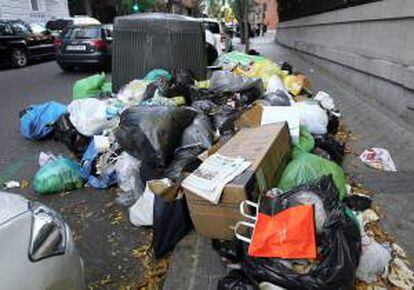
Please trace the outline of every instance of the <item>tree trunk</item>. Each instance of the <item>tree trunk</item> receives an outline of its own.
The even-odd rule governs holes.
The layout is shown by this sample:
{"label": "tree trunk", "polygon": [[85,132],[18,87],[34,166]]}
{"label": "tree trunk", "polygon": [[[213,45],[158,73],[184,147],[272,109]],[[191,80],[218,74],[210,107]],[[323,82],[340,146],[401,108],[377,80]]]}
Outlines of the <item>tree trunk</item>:
{"label": "tree trunk", "polygon": [[245,51],[246,55],[248,53],[250,49],[249,36],[249,27],[248,25],[249,21],[248,17],[249,13],[249,0],[244,0],[244,37],[245,47]]}
{"label": "tree trunk", "polygon": [[92,18],[93,14],[92,8],[90,0],[85,0],[83,1],[84,7],[84,8],[86,15],[91,16]]}

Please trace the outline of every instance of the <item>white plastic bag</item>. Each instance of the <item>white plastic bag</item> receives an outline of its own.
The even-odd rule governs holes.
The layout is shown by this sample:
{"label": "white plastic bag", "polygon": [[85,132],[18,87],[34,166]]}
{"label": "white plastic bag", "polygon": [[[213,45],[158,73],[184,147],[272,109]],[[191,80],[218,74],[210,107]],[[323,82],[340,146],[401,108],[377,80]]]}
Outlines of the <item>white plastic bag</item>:
{"label": "white plastic bag", "polygon": [[374,147],[364,151],[359,157],[361,161],[369,166],[380,170],[396,172],[396,167],[392,159],[388,150],[382,148],[378,148]]}
{"label": "white plastic bag", "polygon": [[126,205],[130,205],[138,199],[142,193],[143,184],[140,173],[141,166],[141,162],[132,156],[125,152],[124,152],[119,155],[115,164],[115,168],[117,179],[118,187],[124,192],[119,196],[118,200],[121,204]]}
{"label": "white plastic bag", "polygon": [[142,226],[149,226],[153,225],[153,218],[154,200],[155,196],[149,187],[147,182],[145,190],[142,196],[136,201],[134,205],[129,208],[129,215],[131,223],[137,227]]}
{"label": "white plastic bag", "polygon": [[45,152],[41,151],[39,155],[38,162],[40,167],[44,166],[48,162],[56,160],[57,158],[53,153],[49,152]]}
{"label": "white plastic bag", "polygon": [[378,273],[385,277],[388,275],[388,270],[391,259],[391,249],[383,246],[371,238],[367,236],[363,228],[363,223],[360,223],[362,243],[361,248],[361,254],[358,266],[356,273],[356,277],[361,280],[370,283],[376,281]]}
{"label": "white plastic bag", "polygon": [[293,108],[297,109],[299,111],[300,121],[301,125],[305,126],[311,133],[316,134],[327,134],[327,126],[329,121],[328,116],[324,109],[322,109],[318,102],[311,100],[307,100],[305,101],[297,102],[292,104]]}
{"label": "white plastic bag", "polygon": [[272,75],[269,80],[268,83],[266,90],[266,94],[275,93],[279,90],[283,91],[284,92],[290,97],[290,95],[283,84],[283,83],[280,78],[276,75]]}
{"label": "white plastic bag", "polygon": [[335,104],[333,98],[327,93],[323,91],[319,91],[314,98],[314,100],[318,101],[323,108],[328,110],[329,111],[334,110],[335,108]]}
{"label": "white plastic bag", "polygon": [[262,109],[261,125],[271,124],[281,122],[287,122],[292,140],[294,144],[298,144],[300,133],[300,119],[299,110],[293,107],[289,106],[263,106]]}
{"label": "white plastic bag", "polygon": [[98,135],[105,130],[116,126],[119,122],[119,118],[117,117],[110,119],[107,118],[106,109],[107,108],[105,102],[94,98],[87,98],[83,99],[75,100],[68,106],[69,118],[74,127],[76,128],[79,133],[85,136],[89,136]]}
{"label": "white plastic bag", "polygon": [[148,84],[149,84],[149,82],[142,80],[134,80],[122,87],[117,95],[117,99],[123,102],[124,104],[129,105],[135,105],[139,104],[142,100]]}

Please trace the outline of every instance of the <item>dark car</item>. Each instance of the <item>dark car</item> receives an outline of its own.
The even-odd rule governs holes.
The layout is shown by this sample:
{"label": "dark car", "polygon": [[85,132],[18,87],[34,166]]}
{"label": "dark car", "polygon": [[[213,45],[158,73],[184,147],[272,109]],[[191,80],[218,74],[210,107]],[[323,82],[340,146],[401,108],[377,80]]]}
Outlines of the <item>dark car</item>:
{"label": "dark car", "polygon": [[13,21],[0,21],[0,62],[6,63],[10,63],[15,67],[22,67],[26,66],[29,60],[54,56],[55,54],[55,50],[53,44],[54,38],[47,29],[42,30],[40,24],[34,24],[33,28],[28,24],[19,20],[15,20]]}
{"label": "dark car", "polygon": [[64,71],[70,71],[77,67],[83,67],[110,68],[111,64],[112,48],[112,25],[89,25],[85,26],[72,26],[62,33],[60,37],[55,40],[55,45],[57,52],[57,63]]}

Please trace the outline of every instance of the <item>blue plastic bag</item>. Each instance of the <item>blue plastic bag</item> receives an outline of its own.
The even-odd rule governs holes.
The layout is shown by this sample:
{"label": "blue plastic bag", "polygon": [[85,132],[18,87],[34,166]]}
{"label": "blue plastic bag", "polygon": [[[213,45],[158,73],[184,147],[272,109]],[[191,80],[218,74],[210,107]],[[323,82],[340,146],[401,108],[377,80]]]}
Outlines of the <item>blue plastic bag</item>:
{"label": "blue plastic bag", "polygon": [[67,106],[63,104],[57,102],[51,101],[43,104],[39,104],[31,106],[25,109],[25,111],[21,117],[21,134],[27,139],[38,140],[46,137],[53,132],[53,123],[63,114],[67,112]]}
{"label": "blue plastic bag", "polygon": [[116,172],[114,166],[100,175],[92,175],[92,167],[99,154],[95,146],[94,140],[92,140],[86,150],[81,160],[82,172],[85,179],[87,179],[87,184],[94,188],[101,189],[105,189],[117,183]]}

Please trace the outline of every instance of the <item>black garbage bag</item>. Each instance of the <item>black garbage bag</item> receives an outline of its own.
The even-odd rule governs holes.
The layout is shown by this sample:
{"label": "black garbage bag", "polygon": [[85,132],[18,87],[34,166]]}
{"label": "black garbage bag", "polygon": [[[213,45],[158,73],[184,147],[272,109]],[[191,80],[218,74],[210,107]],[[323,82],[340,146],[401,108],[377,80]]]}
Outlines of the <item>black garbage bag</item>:
{"label": "black garbage bag", "polygon": [[289,106],[291,105],[289,96],[283,91],[281,90],[277,90],[276,92],[267,94],[262,98],[267,101],[270,105],[271,106]]}
{"label": "black garbage bag", "polygon": [[61,115],[54,124],[53,137],[54,140],[59,141],[65,144],[69,150],[70,150],[79,158],[81,158],[86,150],[91,140],[91,138],[83,135],[78,132],[71,122],[69,118],[69,113],[64,113],[66,114]]}
{"label": "black garbage bag", "polygon": [[200,146],[191,146],[187,147],[179,148],[174,155],[173,159],[167,167],[164,172],[164,176],[171,179],[174,183],[182,180],[183,176],[183,172],[192,172],[201,165],[201,160],[198,159],[198,155],[202,153],[205,149]]}
{"label": "black garbage bag", "polygon": [[218,70],[213,72],[210,82],[209,90],[218,93],[234,93],[246,91],[255,88],[262,92],[263,92],[263,81],[259,78],[250,78],[241,76],[236,74],[229,71]]}
{"label": "black garbage bag", "polygon": [[164,77],[161,77],[157,80],[156,85],[160,92],[162,96],[169,98],[179,96],[183,96],[189,104],[191,101],[190,97],[191,93],[191,89],[194,84],[194,81],[190,72],[182,69],[174,70],[173,72],[171,81]]}
{"label": "black garbage bag", "polygon": [[197,110],[204,113],[204,114],[208,115],[215,111],[216,110],[218,106],[213,101],[207,99],[203,100],[199,100],[195,101],[190,106]]}
{"label": "black garbage bag", "polygon": [[371,207],[372,203],[372,199],[368,196],[358,195],[359,194],[355,194],[345,197],[344,202],[349,208],[355,211],[363,211]]}
{"label": "black garbage bag", "polygon": [[154,95],[156,90],[158,89],[158,85],[157,81],[155,82],[151,82],[153,83],[148,84],[145,90],[142,101],[144,101],[153,98]]}
{"label": "black garbage bag", "polygon": [[327,133],[329,134],[336,135],[338,132],[340,124],[340,112],[338,111],[327,111],[328,117]]}
{"label": "black garbage bag", "polygon": [[288,192],[279,195],[269,200],[268,206],[262,206],[263,201],[262,199],[259,211],[266,211],[270,214],[278,212],[283,209],[297,205],[297,197],[295,195],[310,192],[317,194],[322,200],[327,217],[323,225],[323,231],[318,238],[318,245],[320,249],[320,255],[322,259],[312,266],[308,272],[304,274],[297,273],[284,264],[287,260],[272,258],[257,258],[251,257],[245,254],[242,263],[242,268],[247,277],[258,283],[265,281],[289,289],[353,289],[355,274],[359,261],[361,250],[361,239],[359,227],[357,223],[346,211],[344,204],[339,200],[338,191],[333,181],[331,176],[324,176],[319,181],[298,187]]}
{"label": "black garbage bag", "polygon": [[251,282],[249,280],[241,270],[231,270],[228,275],[218,281],[218,284],[217,289],[220,290],[251,290],[258,289],[258,288],[253,286]]}
{"label": "black garbage bag", "polygon": [[240,116],[240,112],[231,106],[225,105],[220,108],[213,116],[213,122],[215,127],[219,130],[220,134],[224,134],[228,132],[233,132],[235,128],[234,123],[235,120]]}
{"label": "black garbage bag", "polygon": [[153,244],[154,254],[157,259],[163,256],[173,249],[178,242],[192,229],[192,224],[184,194],[181,198],[176,199],[173,201],[165,201],[159,196],[155,194],[153,217],[153,230],[154,228]]}
{"label": "black garbage bag", "polygon": [[202,148],[206,149],[210,148],[213,144],[214,134],[214,129],[208,117],[204,113],[200,113],[193,119],[193,123],[185,129],[182,135],[181,142],[181,146],[199,146]]}
{"label": "black garbage bag", "polygon": [[289,74],[292,74],[293,72],[293,68],[289,63],[285,62],[283,62],[281,66],[281,69],[287,71],[288,71]]}
{"label": "black garbage bag", "polygon": [[336,140],[334,136],[327,134],[323,135],[315,135],[314,137],[315,143],[315,147],[319,148],[323,150],[329,154],[331,160],[335,162],[340,165],[342,164],[345,152],[345,144],[342,143]]}
{"label": "black garbage bag", "polygon": [[235,263],[240,262],[243,257],[243,249],[242,242],[236,238],[233,238],[235,239],[229,241],[227,240],[223,240],[215,239],[211,240],[211,243],[212,247],[220,257],[224,258],[230,261]]}
{"label": "black garbage bag", "polygon": [[122,148],[130,154],[145,163],[153,165],[155,167],[165,167],[170,161],[176,148],[180,145],[181,137],[183,130],[190,125],[197,112],[191,108],[183,107],[159,106],[134,106],[125,110],[121,115],[121,119],[119,127],[115,132],[116,139]]}

